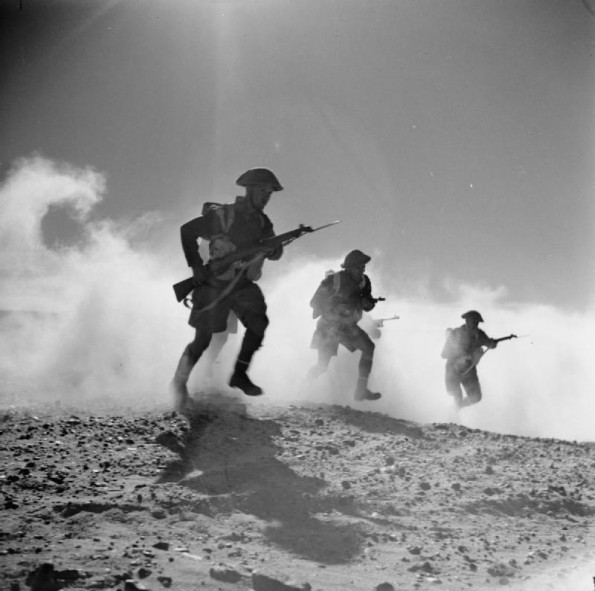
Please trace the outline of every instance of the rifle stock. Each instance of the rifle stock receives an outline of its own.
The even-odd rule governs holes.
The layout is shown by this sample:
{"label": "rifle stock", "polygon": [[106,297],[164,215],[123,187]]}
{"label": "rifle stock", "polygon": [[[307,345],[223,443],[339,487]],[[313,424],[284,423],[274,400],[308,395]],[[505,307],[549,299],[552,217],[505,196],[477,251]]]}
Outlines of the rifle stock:
{"label": "rifle stock", "polygon": [[173,287],[177,301],[180,302],[184,300],[193,290],[195,288],[194,281],[194,277],[189,277],[173,285]]}

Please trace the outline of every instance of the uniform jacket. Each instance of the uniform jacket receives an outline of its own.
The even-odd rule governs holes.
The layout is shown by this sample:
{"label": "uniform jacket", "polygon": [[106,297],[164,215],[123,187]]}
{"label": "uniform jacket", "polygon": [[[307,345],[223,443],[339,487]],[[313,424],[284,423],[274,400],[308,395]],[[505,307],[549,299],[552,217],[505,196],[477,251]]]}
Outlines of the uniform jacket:
{"label": "uniform jacket", "polygon": [[[220,258],[232,252],[257,246],[260,240],[273,237],[275,235],[272,223],[266,214],[259,210],[249,211],[245,203],[245,197],[237,196],[235,203],[207,208],[202,215],[184,224],[181,228],[181,238],[182,246],[188,265],[192,267],[203,264],[199,251],[198,238],[209,241],[210,259]],[[282,247],[266,257],[272,260],[278,260],[282,254]]]}
{"label": "uniform jacket", "polygon": [[311,300],[310,304],[313,309],[313,318],[321,317],[322,321],[341,324],[355,324],[362,318],[362,311],[371,311],[375,305],[371,292],[371,282],[367,275],[363,276],[362,280],[357,282],[348,271],[343,270],[337,273],[330,273],[320,284]]}
{"label": "uniform jacket", "polygon": [[471,355],[479,348],[485,346],[492,346],[494,342],[484,331],[479,328],[472,330],[465,324],[454,329],[449,329],[441,357],[450,361],[461,357]]}

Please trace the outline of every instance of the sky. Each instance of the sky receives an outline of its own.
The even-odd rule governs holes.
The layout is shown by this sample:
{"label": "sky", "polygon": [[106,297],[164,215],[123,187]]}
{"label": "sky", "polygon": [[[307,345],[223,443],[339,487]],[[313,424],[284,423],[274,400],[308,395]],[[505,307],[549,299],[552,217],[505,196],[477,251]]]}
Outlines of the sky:
{"label": "sky", "polygon": [[[92,216],[130,219],[158,210],[165,220],[154,233],[174,255],[179,225],[198,214],[203,200],[229,201],[241,191],[233,184],[241,172],[253,166],[269,166],[287,189],[275,197],[268,210],[279,233],[302,223],[317,226],[340,218],[342,226],[301,244],[289,256],[305,253],[339,258],[354,247],[372,254],[396,287],[412,279],[424,281],[437,297],[448,299],[450,282],[469,281],[507,289],[512,300],[552,303],[570,309],[584,309],[593,302],[594,149],[595,19],[588,0],[403,0],[392,1],[182,0],[1,0],[1,54],[0,166],[4,176],[17,159],[39,153],[51,160],[94,169],[107,176],[107,192]],[[67,241],[77,234],[67,216],[54,211],[43,227],[49,241]]]}
{"label": "sky", "polygon": [[[462,311],[479,308],[490,336],[520,335],[487,355],[480,368],[486,399],[465,418],[471,426],[529,435],[590,439],[595,377],[590,355],[594,325],[594,156],[595,10],[591,0],[233,0],[0,0],[0,322],[2,326],[0,373],[19,397],[43,391],[103,397],[134,393],[146,400],[162,396],[182,348],[192,335],[186,323],[187,311],[173,300],[171,285],[189,274],[179,243],[179,226],[199,214],[204,201],[230,202],[242,191],[234,182],[248,167],[267,166],[275,172],[286,190],[274,195],[267,210],[279,234],[303,223],[316,227],[338,219],[341,223],[291,244],[280,264],[268,264],[262,281],[272,322],[253,370],[274,398],[304,397],[297,385],[312,359],[309,298],[327,269],[337,270],[346,253],[357,247],[373,257],[368,269],[376,294],[388,298],[375,312],[376,317],[400,316],[386,327],[378,344],[373,379],[385,394],[378,410],[418,420],[448,420],[439,354],[446,327],[459,325]],[[337,402],[350,386],[355,360],[342,354],[311,395]],[[221,358],[225,373],[235,350],[230,344]]]}

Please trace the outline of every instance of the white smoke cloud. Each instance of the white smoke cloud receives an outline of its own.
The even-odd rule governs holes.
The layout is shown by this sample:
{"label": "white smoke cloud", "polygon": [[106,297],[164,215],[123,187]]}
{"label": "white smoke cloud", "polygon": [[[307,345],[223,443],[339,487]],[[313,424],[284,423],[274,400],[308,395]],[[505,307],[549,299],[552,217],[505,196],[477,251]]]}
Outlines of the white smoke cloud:
{"label": "white smoke cloud", "polygon": [[[375,362],[370,381],[371,389],[383,392],[379,402],[357,403],[358,408],[387,413],[392,416],[424,422],[447,422],[458,420],[469,427],[529,436],[584,440],[594,440],[591,418],[595,403],[592,393],[595,382],[595,366],[592,362],[591,336],[595,328],[595,319],[591,313],[570,313],[548,306],[510,303],[506,289],[458,284],[453,291],[454,302],[449,304],[433,302],[429,294],[421,295],[416,280],[415,298],[406,293],[392,294],[382,291],[382,271],[372,263],[366,269],[372,280],[375,295],[384,295],[388,301],[379,303],[371,315],[375,319],[396,316],[400,319],[384,323],[381,337],[376,340]],[[310,314],[309,299],[329,268],[338,270],[340,261],[301,261],[278,277],[270,267],[267,275],[274,278],[267,287],[271,322],[264,348],[255,364],[254,372],[276,399],[285,397],[352,405],[359,352],[351,353],[341,348],[327,375],[321,377],[314,386],[308,386],[304,379],[308,367],[316,362],[316,352],[308,347],[315,323]],[[483,393],[483,401],[456,414],[444,387],[444,361],[440,356],[447,328],[463,324],[460,314],[470,309],[479,309],[486,322],[481,326],[489,336],[496,338],[516,334],[519,338],[501,342],[495,350],[487,352],[478,367]]]}
{"label": "white smoke cloud", "polygon": [[[194,333],[187,323],[188,310],[174,302],[171,284],[184,277],[185,267],[181,248],[175,265],[169,254],[139,239],[149,227],[164,225],[156,213],[128,223],[93,219],[94,207],[105,197],[105,177],[92,169],[78,169],[37,157],[19,162],[0,188],[0,223],[2,246],[0,254],[0,326],[3,336],[0,345],[1,398],[15,403],[43,400],[87,401],[94,399],[133,405],[169,403],[167,386],[181,352]],[[376,294],[388,298],[374,309],[373,318],[401,317],[385,324],[377,344],[370,386],[384,394],[376,403],[353,403],[352,396],[359,354],[341,349],[326,375],[310,386],[304,381],[308,369],[317,359],[309,344],[316,323],[312,318],[309,300],[328,269],[339,269],[340,260],[286,258],[279,263],[267,262],[261,286],[267,298],[271,323],[262,349],[258,352],[250,372],[254,381],[265,388],[266,396],[258,402],[285,403],[289,401],[332,402],[422,422],[453,421],[452,404],[443,387],[444,363],[440,356],[446,328],[461,324],[460,314],[469,308],[479,309],[485,319],[483,327],[492,338],[513,334],[528,336],[505,342],[486,354],[478,369],[485,397],[480,404],[462,411],[458,417],[466,426],[516,434],[592,441],[591,419],[595,404],[592,394],[595,377],[590,345],[595,323],[592,313],[571,313],[542,305],[512,304],[504,287],[452,285],[452,304],[436,303],[417,278],[399,281],[403,288],[390,294],[383,271],[383,257],[375,257],[368,269]],[[69,207],[82,229],[83,240],[68,247],[49,247],[43,240],[42,221],[51,206]],[[243,330],[227,342],[210,377],[204,358],[195,369],[190,386],[195,391],[224,386],[231,371]]]}
{"label": "white smoke cloud", "polygon": [[[165,369],[175,362],[168,343],[179,345],[176,332],[183,319],[178,310],[168,304],[173,297],[166,264],[146,248],[132,246],[132,240],[149,224],[157,222],[153,215],[122,225],[109,220],[91,221],[90,212],[104,198],[105,182],[104,176],[92,170],[60,165],[39,156],[17,162],[0,189],[0,221],[2,233],[0,309],[3,338],[0,345],[0,371],[3,377],[3,396],[16,402],[36,400],[87,400],[92,397],[107,400],[124,400],[132,404],[140,398],[157,399],[166,391]],[[42,221],[50,208],[57,205],[68,209],[81,226],[83,238],[78,245],[50,249],[43,241]]]}

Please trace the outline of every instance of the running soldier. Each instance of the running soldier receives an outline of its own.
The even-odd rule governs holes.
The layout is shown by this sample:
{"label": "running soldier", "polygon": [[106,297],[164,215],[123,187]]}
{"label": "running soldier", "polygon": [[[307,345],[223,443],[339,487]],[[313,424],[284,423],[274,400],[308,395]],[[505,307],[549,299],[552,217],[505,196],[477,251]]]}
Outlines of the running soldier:
{"label": "running soldier", "polygon": [[[476,366],[484,351],[483,346],[493,350],[497,345],[497,340],[488,337],[484,331],[479,328],[479,323],[484,321],[481,314],[473,309],[461,315],[466,323],[454,329],[447,329],[447,337],[441,355],[446,360],[445,371],[445,382],[447,393],[454,397],[457,407],[461,408],[478,403],[482,397],[482,393]],[[463,388],[466,394],[463,398]]]}
{"label": "running soldier", "polygon": [[318,363],[309,370],[308,377],[314,379],[326,371],[332,357],[337,355],[339,343],[351,352],[357,350],[362,351],[358,367],[358,378],[354,393],[355,400],[378,400],[382,395],[377,392],[371,392],[368,388],[368,380],[372,368],[375,345],[366,332],[357,325],[362,317],[362,313],[372,311],[378,300],[373,297],[370,279],[365,273],[365,266],[372,258],[358,250],[353,250],[346,257],[341,266],[343,270],[336,273],[331,273],[321,282],[310,303],[313,310],[313,318],[318,319],[311,346],[318,351]]}
{"label": "running soldier", "polygon": [[264,251],[246,260],[237,261],[215,273],[203,261],[199,253],[198,238],[209,241],[210,262],[217,261],[232,253],[241,252],[253,248],[262,240],[275,236],[272,223],[263,211],[273,192],[284,190],[276,177],[269,169],[255,168],[245,172],[237,179],[236,184],[245,188],[245,196],[238,196],[234,203],[219,206],[215,204],[203,211],[203,215],[184,224],[181,228],[181,240],[186,259],[193,272],[194,289],[189,323],[195,330],[194,340],[187,345],[180,359],[170,387],[174,397],[174,408],[181,413],[188,410],[189,398],[187,383],[193,368],[210,344],[213,334],[225,331],[230,311],[234,312],[246,329],[234,370],[228,384],[250,396],[262,395],[262,389],[251,381],[247,374],[253,355],[261,346],[268,323],[267,308],[263,293],[255,282],[260,276],[264,259],[279,260],[283,252],[283,245]]}

